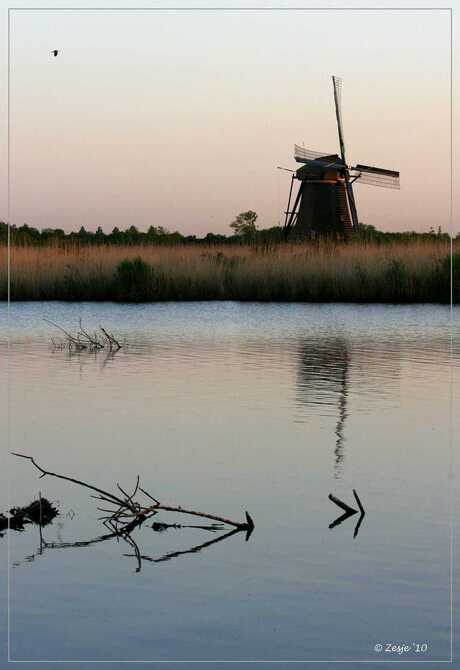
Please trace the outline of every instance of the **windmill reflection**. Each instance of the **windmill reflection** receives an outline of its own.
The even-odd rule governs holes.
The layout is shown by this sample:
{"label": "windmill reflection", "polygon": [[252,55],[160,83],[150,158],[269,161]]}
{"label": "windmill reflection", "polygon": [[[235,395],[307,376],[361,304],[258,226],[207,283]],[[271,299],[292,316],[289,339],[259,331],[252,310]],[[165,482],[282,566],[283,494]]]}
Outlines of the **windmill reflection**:
{"label": "windmill reflection", "polygon": [[299,348],[296,391],[296,403],[311,407],[328,410],[329,415],[332,409],[337,414],[337,419],[334,432],[335,436],[334,461],[334,478],[341,478],[345,455],[344,446],[346,441],[345,430],[348,413],[347,407],[349,388],[349,374],[351,359],[350,347],[344,337],[335,337],[326,339],[311,338],[302,340]]}
{"label": "windmill reflection", "polygon": [[348,381],[349,373],[349,362],[348,351],[344,362],[344,363],[340,369],[340,388],[338,396],[338,418],[335,431],[336,438],[336,445],[334,451],[334,477],[339,478],[341,473],[341,469],[344,458],[344,446],[345,439],[344,434],[345,422],[348,415],[347,408]]}

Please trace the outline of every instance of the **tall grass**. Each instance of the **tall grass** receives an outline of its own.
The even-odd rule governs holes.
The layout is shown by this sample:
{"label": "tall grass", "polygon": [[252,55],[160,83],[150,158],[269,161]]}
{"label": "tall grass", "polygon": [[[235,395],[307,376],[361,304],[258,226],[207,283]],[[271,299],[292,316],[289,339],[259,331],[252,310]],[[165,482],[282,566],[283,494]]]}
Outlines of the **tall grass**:
{"label": "tall grass", "polygon": [[[381,302],[448,302],[450,298],[450,263],[448,242],[418,241],[412,243],[379,245],[374,243],[356,242],[348,244],[336,244],[329,242],[275,245],[271,247],[219,246],[168,246],[26,247],[12,247],[11,252],[11,296],[13,300],[103,300],[126,301],[191,300],[322,301]],[[6,299],[6,266],[2,263],[0,270],[0,299]],[[460,286],[457,280],[454,286],[455,299],[459,300]],[[460,276],[460,253],[453,257]]]}

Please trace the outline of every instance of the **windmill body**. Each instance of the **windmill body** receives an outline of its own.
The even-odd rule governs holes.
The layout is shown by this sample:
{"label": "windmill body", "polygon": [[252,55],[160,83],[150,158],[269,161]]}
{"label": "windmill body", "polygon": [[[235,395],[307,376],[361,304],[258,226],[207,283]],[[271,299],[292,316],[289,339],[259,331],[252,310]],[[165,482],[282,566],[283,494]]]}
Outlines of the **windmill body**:
{"label": "windmill body", "polygon": [[292,232],[293,236],[300,238],[308,237],[313,234],[323,236],[323,235],[348,236],[353,231],[352,221],[347,199],[345,181],[342,175],[343,169],[336,165],[341,163],[339,155],[325,156],[324,161],[334,162],[335,166],[325,167],[323,161],[312,161],[298,169],[295,174],[295,178],[299,181],[297,217]]}
{"label": "windmill body", "polygon": [[[285,222],[285,235],[298,239],[319,236],[331,236],[347,239],[351,233],[359,230],[358,216],[353,188],[353,183],[359,179],[360,183],[389,188],[399,188],[399,172],[360,164],[349,166],[346,159],[341,110],[341,80],[333,76],[334,98],[340,149],[340,155],[316,151],[295,145],[294,154],[295,160],[303,165],[292,176]],[[295,179],[300,182],[295,198],[293,198],[294,184]]]}

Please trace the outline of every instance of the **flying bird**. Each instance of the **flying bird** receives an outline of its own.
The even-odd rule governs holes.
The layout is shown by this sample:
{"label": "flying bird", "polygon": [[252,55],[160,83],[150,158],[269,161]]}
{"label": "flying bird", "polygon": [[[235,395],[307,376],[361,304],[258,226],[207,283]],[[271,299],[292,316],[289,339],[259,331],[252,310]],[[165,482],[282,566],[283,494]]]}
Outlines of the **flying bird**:
{"label": "flying bird", "polygon": [[52,50],[51,52],[55,58],[56,56],[57,58],[57,56],[59,52],[58,50]]}

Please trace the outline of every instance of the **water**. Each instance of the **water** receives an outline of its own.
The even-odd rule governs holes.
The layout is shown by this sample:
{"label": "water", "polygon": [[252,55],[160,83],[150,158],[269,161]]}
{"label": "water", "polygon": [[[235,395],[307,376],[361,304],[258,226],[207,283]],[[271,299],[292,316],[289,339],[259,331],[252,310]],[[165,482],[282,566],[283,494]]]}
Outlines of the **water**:
{"label": "water", "polygon": [[[161,501],[241,520],[248,509],[257,527],[247,543],[241,532],[198,550],[157,562],[143,559],[140,572],[131,545],[114,539],[86,546],[39,549],[39,528],[10,533],[11,657],[16,660],[60,661],[64,660],[151,661],[247,661],[334,661],[417,660],[447,660],[450,656],[450,587],[449,558],[450,388],[458,377],[459,311],[454,312],[453,368],[449,361],[449,310],[443,307],[207,303],[140,305],[28,303],[12,305],[10,368],[10,450],[33,455],[42,466],[113,490],[117,483],[132,489],[139,473],[142,485]],[[40,494],[59,504],[60,516],[42,532],[46,543],[68,543],[93,539],[105,532],[88,490],[38,474],[28,462],[6,456],[7,475],[2,469],[1,508],[7,509],[6,482],[11,481],[11,505],[25,505]],[[81,317],[88,329],[103,325],[125,340],[128,346],[111,357],[103,353],[71,355],[50,345],[50,336],[60,336],[43,318],[75,330]],[[156,559],[172,552],[186,551],[223,535],[199,529],[174,529],[154,533],[150,523],[132,533],[142,555]],[[343,512],[328,497],[329,493],[354,506],[353,487],[367,511],[356,538],[352,537],[359,514],[330,529],[329,525]],[[426,653],[376,653],[373,646],[387,643],[428,644]],[[201,523],[195,519],[162,512],[154,519],[165,522]],[[0,330],[1,353],[6,353],[6,316],[3,312]],[[7,370],[1,367],[3,390]]]}

